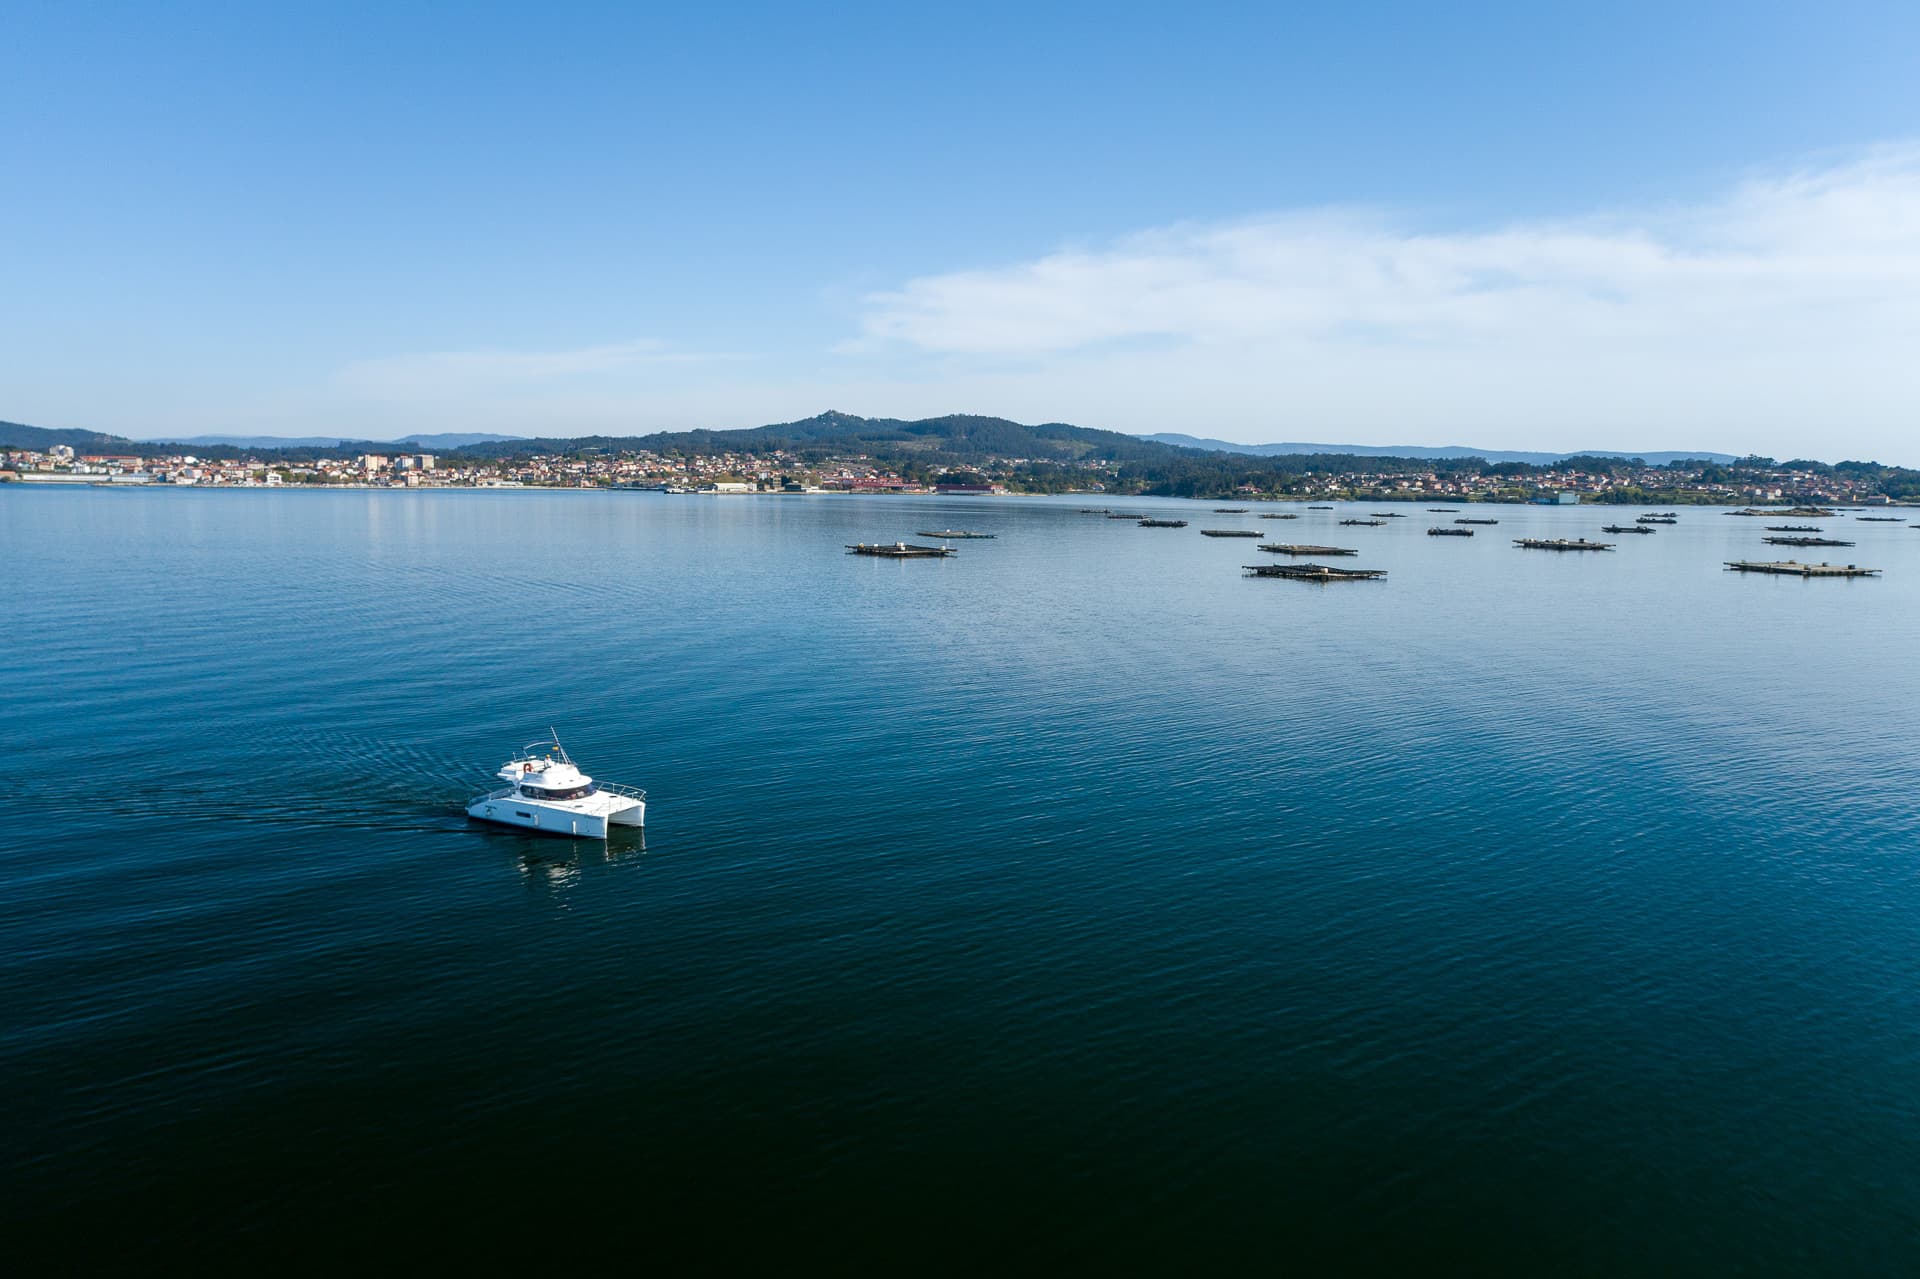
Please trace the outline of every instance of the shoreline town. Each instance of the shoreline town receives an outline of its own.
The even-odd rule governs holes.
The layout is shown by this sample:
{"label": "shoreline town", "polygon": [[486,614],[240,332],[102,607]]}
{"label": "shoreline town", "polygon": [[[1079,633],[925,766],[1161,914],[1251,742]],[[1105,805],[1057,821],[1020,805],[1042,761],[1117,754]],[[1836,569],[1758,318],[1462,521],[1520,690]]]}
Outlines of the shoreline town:
{"label": "shoreline town", "polygon": [[1567,464],[1523,467],[1507,464],[1423,469],[1421,459],[1352,458],[1348,468],[1282,473],[1212,491],[1176,492],[1127,481],[1122,464],[1101,460],[1046,464],[1047,483],[1036,486],[1030,459],[996,456],[976,465],[933,468],[918,474],[866,454],[821,458],[796,451],[667,453],[645,450],[554,452],[505,457],[393,452],[329,456],[326,451],[250,451],[220,459],[197,452],[90,453],[56,445],[0,452],[0,482],[57,485],[154,485],[228,488],[499,489],[528,488],[650,490],[714,495],[775,494],[1006,494],[1057,493],[1293,499],[1444,500],[1474,502],[1760,504],[1808,502],[1862,506],[1897,504],[1868,471],[1754,459],[1732,466],[1708,463],[1653,466],[1630,459],[1581,459]]}

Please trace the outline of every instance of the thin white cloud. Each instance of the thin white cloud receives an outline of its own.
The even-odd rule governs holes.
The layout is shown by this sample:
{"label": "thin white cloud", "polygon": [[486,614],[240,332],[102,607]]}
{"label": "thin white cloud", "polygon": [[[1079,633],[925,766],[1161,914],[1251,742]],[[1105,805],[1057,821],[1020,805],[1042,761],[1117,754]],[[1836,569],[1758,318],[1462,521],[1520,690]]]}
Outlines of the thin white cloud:
{"label": "thin white cloud", "polygon": [[924,276],[868,298],[861,328],[869,341],[944,355],[1037,358],[1127,343],[1256,346],[1274,355],[1304,358],[1327,346],[1454,348],[1487,353],[1610,348],[1613,358],[1670,343],[1761,351],[1871,336],[1920,314],[1920,148],[1889,146],[1842,166],[1753,180],[1700,207],[1518,224],[1488,231],[1430,233],[1372,211],[1318,210],[1229,223],[1154,228],[1100,247],[1068,249],[1007,267]]}
{"label": "thin white cloud", "polygon": [[590,376],[625,372],[652,366],[687,363],[723,357],[677,350],[660,340],[641,339],[561,351],[520,351],[497,349],[395,355],[352,362],[338,372],[334,381],[344,391],[374,399],[437,399],[513,387],[538,388]]}

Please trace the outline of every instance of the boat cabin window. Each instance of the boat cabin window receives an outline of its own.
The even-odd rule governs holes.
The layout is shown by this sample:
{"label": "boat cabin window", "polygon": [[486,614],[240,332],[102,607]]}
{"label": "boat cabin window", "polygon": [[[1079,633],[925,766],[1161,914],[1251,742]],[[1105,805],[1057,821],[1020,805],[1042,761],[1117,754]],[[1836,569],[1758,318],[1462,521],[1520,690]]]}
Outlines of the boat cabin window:
{"label": "boat cabin window", "polygon": [[597,784],[568,788],[546,788],[523,784],[520,788],[522,794],[530,798],[550,800],[567,800],[585,797],[597,792]]}

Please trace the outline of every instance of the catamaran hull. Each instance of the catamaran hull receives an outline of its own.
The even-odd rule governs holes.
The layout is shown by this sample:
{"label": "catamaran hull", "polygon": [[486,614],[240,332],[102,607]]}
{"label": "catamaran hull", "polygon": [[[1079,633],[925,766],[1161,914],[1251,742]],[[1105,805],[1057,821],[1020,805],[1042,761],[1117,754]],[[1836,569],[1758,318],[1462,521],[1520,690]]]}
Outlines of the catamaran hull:
{"label": "catamaran hull", "polygon": [[644,802],[636,802],[611,812],[585,813],[557,806],[533,803],[517,798],[489,799],[475,801],[468,809],[468,815],[475,819],[561,837],[606,839],[611,825],[644,827]]}

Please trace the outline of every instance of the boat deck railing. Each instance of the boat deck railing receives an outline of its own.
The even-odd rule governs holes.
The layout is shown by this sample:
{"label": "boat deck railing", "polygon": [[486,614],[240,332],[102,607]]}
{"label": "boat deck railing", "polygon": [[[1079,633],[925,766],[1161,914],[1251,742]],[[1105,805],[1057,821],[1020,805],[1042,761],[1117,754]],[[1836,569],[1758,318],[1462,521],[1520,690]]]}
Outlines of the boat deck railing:
{"label": "boat deck railing", "polygon": [[640,801],[644,801],[647,793],[642,789],[611,783],[595,782],[599,792]]}
{"label": "boat deck railing", "polygon": [[[616,784],[595,781],[595,794],[608,794],[643,802],[646,798],[646,792],[642,789]],[[469,805],[483,802],[510,799],[521,799],[518,785],[512,784],[480,795],[468,801]]]}

